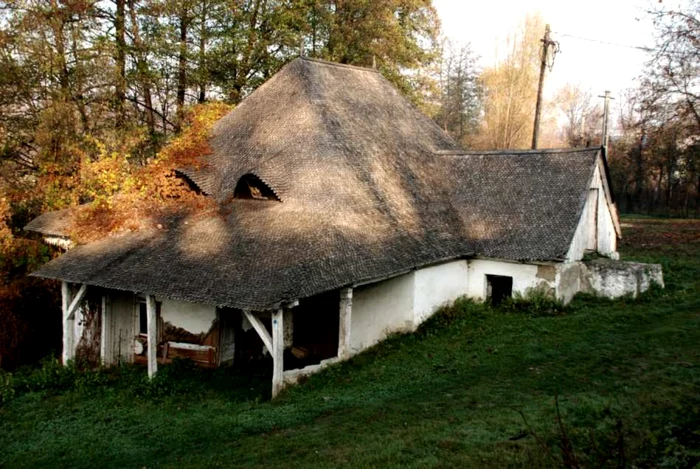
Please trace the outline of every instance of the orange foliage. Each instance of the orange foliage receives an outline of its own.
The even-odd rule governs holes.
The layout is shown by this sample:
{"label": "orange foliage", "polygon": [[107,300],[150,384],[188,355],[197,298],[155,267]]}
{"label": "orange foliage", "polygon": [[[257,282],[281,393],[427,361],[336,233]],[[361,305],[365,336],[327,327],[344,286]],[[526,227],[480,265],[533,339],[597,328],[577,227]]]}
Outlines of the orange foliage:
{"label": "orange foliage", "polygon": [[176,169],[187,167],[200,169],[203,164],[202,157],[212,152],[207,142],[213,124],[230,110],[230,106],[218,103],[193,106],[187,117],[187,124],[181,134],[166,145],[151,162],[141,167],[135,167],[129,164],[124,154],[106,154],[94,162],[84,162],[81,167],[83,185],[93,202],[79,207],[72,237],[79,243],[89,242],[117,232],[129,231],[164,224],[175,215],[212,212],[216,207],[211,200],[193,191],[185,181],[176,175]]}

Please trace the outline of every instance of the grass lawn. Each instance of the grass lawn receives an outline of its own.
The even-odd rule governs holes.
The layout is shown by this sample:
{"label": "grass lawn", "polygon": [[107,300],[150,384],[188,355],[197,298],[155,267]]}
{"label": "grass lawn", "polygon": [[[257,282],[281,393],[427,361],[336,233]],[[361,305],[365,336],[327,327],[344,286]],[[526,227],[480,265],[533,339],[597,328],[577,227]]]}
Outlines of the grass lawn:
{"label": "grass lawn", "polygon": [[[396,337],[285,392],[279,399],[269,402],[269,376],[242,377],[226,370],[201,372],[182,367],[165,371],[154,384],[146,384],[143,370],[131,368],[75,375],[50,366],[29,376],[9,378],[4,390],[15,389],[16,395],[0,407],[0,467],[354,467],[562,467],[565,458],[571,467],[699,467],[700,453],[700,221],[623,218],[622,259],[662,263],[667,287],[636,300],[611,301],[579,296],[562,315],[548,316],[508,313],[465,301],[437,315],[415,334]],[[561,426],[556,416],[555,395],[559,403]]]}

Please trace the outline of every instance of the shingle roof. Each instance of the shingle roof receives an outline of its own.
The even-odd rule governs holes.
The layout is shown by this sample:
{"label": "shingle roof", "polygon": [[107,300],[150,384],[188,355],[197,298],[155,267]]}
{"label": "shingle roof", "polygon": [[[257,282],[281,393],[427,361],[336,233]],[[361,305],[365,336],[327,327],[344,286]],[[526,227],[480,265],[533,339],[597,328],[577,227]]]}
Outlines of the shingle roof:
{"label": "shingle roof", "polygon": [[73,208],[69,208],[47,212],[32,220],[24,227],[25,230],[40,233],[49,236],[53,236],[68,237],[75,219],[75,212]]}
{"label": "shingle roof", "polygon": [[452,201],[455,210],[459,215],[466,239],[470,240],[475,251],[481,256],[517,260],[556,260],[564,257],[571,243],[586,200],[589,185],[600,153],[600,149],[584,149],[471,153],[453,158],[448,167],[455,180]]}
{"label": "shingle roof", "polygon": [[[194,182],[229,208],[218,216],[163,221],[164,229],[141,230],[74,248],[41,268],[35,275],[105,287],[153,294],[169,298],[255,310],[272,309],[280,303],[454,258],[479,255],[517,260],[563,260],[579,219],[599,149],[497,153],[462,153],[453,141],[409,103],[375,71],[302,59],[293,61],[217,124],[211,144],[214,151],[203,170],[186,172]],[[274,190],[282,201],[229,200],[239,177],[253,172]]]}

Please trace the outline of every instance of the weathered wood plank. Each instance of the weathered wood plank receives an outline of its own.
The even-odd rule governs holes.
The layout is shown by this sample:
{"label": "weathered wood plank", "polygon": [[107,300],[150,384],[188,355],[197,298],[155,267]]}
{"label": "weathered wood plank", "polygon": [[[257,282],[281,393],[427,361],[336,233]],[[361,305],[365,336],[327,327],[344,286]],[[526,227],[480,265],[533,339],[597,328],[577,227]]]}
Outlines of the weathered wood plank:
{"label": "weathered wood plank", "polygon": [[74,341],[74,327],[73,320],[70,319],[68,313],[71,300],[70,287],[68,283],[64,281],[62,284],[62,327],[63,331],[62,344],[62,362],[65,366],[68,361],[74,357],[74,349],[73,345]]}
{"label": "weathered wood plank", "polygon": [[71,320],[75,319],[75,313],[80,304],[85,296],[87,289],[87,284],[82,284],[78,292],[70,304],[70,305],[65,313]]}
{"label": "weathered wood plank", "polygon": [[284,381],[283,378],[284,331],[284,310],[281,308],[272,314],[272,345],[273,367],[272,390],[272,397],[275,398],[283,388]]}
{"label": "weathered wood plank", "polygon": [[149,378],[153,378],[157,371],[157,331],[156,308],[156,303],[154,295],[146,295],[147,317],[147,348],[148,370],[148,374]]}
{"label": "weathered wood plank", "polygon": [[273,344],[272,339],[270,335],[265,327],[259,319],[259,318],[249,311],[243,311],[246,317],[256,331],[260,337],[263,343],[267,349],[272,355],[273,352]]}
{"label": "weathered wood plank", "polygon": [[110,355],[111,355],[109,348],[111,330],[109,322],[111,317],[110,311],[111,303],[109,295],[106,294],[102,296],[101,308],[100,315],[101,313],[100,322],[101,331],[100,342],[100,356],[102,364],[107,365],[111,364],[112,360]]}
{"label": "weathered wood plank", "polygon": [[339,332],[338,357],[343,358],[349,357],[351,353],[351,333],[352,311],[352,306],[353,288],[345,288],[340,290],[339,317]]}

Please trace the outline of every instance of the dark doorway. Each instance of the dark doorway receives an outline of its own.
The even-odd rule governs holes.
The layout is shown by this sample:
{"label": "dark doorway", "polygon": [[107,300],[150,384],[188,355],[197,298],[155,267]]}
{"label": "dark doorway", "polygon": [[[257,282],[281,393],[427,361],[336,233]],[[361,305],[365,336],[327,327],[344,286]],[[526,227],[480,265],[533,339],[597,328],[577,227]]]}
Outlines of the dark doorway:
{"label": "dark doorway", "polygon": [[492,275],[486,275],[487,285],[487,296],[493,305],[499,305],[504,299],[512,297],[512,292],[513,278],[508,276]]}
{"label": "dark doorway", "polygon": [[338,352],[339,324],[339,302],[340,298],[338,290],[299,300],[299,305],[292,310],[293,326],[293,342],[288,354],[285,354],[285,369],[301,368],[310,365],[319,363],[325,359],[336,357]]}

